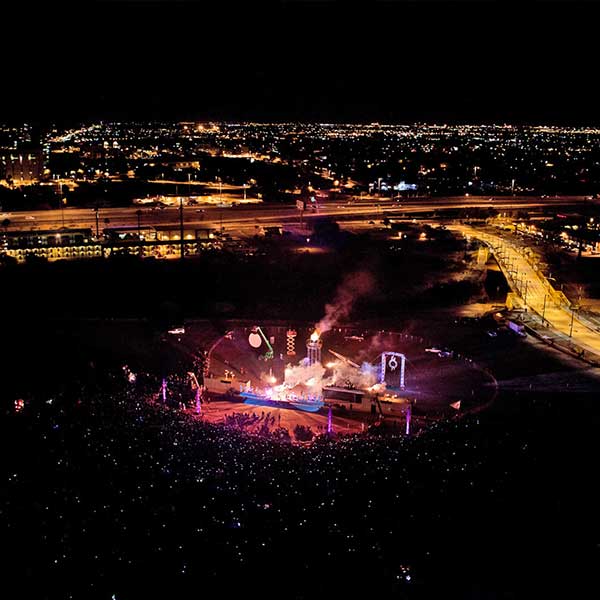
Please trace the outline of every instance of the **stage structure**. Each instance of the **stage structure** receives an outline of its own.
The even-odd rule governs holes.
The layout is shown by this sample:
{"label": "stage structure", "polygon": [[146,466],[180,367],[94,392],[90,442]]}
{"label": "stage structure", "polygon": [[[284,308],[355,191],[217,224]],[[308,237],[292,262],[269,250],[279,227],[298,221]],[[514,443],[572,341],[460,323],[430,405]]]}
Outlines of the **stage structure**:
{"label": "stage structure", "polygon": [[296,354],[295,347],[297,332],[293,329],[288,329],[286,336],[286,350],[287,356],[295,356]]}
{"label": "stage structure", "polygon": [[200,385],[198,380],[196,376],[193,372],[187,372],[189,378],[190,378],[192,390],[196,389],[195,390],[195,409],[197,414],[201,414],[201,398],[202,390],[203,386]]}
{"label": "stage structure", "polygon": [[357,369],[360,369],[360,365],[352,361],[346,357],[330,349],[328,351],[337,358],[347,364]]}
{"label": "stage structure", "polygon": [[267,348],[266,352],[258,357],[259,360],[263,360],[265,361],[273,359],[274,355],[274,352],[270,342],[265,335],[261,327],[257,326],[253,327],[248,339],[250,346],[256,349],[260,348],[263,342],[264,342],[266,348]]}
{"label": "stage structure", "polygon": [[309,366],[319,363],[320,365],[321,361],[322,341],[320,338],[319,333],[315,330],[311,335],[306,345],[307,349],[307,357]]}
{"label": "stage structure", "polygon": [[222,336],[217,339],[212,345],[209,350],[204,352],[204,360],[203,377],[208,378],[210,370],[210,362],[212,354],[215,349],[223,340],[227,339],[232,340],[233,338],[233,331],[228,331]]}
{"label": "stage structure", "polygon": [[[400,388],[405,389],[405,363],[406,359],[404,354],[393,352],[384,352],[381,356],[380,383],[385,383],[386,372],[390,371],[394,372],[400,367]],[[398,359],[400,359],[400,364],[398,363]]]}

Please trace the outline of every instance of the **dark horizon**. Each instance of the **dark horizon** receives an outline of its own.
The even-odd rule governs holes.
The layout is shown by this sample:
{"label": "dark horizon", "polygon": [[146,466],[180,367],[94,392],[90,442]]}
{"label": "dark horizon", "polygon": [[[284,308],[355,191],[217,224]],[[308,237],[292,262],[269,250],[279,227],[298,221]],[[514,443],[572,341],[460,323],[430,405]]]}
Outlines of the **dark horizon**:
{"label": "dark horizon", "polygon": [[1,43],[6,62],[5,92],[0,102],[0,122],[76,123],[94,121],[142,121],[147,120],[349,122],[413,123],[417,122],[582,125],[600,125],[600,115],[593,88],[598,53],[594,28],[599,14],[597,2],[507,2],[405,1],[345,6],[337,2],[262,2],[249,7],[231,2],[217,3],[114,0],[90,3],[78,8],[59,3],[51,7],[15,6],[8,9],[7,21],[19,24]]}

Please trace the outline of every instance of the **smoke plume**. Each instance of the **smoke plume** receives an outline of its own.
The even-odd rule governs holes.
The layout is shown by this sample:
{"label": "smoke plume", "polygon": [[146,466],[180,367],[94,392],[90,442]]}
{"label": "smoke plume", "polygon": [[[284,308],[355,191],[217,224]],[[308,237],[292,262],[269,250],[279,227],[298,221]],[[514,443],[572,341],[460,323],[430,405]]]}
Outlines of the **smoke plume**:
{"label": "smoke plume", "polygon": [[337,325],[349,316],[356,300],[370,293],[375,284],[375,280],[371,273],[364,271],[358,271],[347,276],[343,281],[336,292],[336,295],[332,303],[326,305],[325,310],[325,315],[315,327],[321,333],[326,332]]}
{"label": "smoke plume", "polygon": [[378,382],[378,368],[367,362],[363,362],[359,369],[340,361],[333,364],[331,377],[323,381],[323,385],[327,386],[330,385],[342,387],[350,387],[358,389],[366,389],[370,388]]}
{"label": "smoke plume", "polygon": [[307,387],[308,393],[320,395],[322,393],[323,377],[326,369],[319,363],[308,365],[306,358],[296,366],[288,365],[285,370],[285,382],[281,389],[292,389],[299,385]]}

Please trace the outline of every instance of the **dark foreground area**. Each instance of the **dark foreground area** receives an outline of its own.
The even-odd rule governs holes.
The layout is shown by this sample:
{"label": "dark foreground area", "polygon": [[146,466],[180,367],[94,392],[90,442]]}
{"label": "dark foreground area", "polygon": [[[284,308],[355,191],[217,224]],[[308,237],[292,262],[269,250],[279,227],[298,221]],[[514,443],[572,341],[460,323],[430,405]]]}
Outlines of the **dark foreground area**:
{"label": "dark foreground area", "polygon": [[6,472],[1,499],[4,549],[2,588],[17,590],[22,598],[100,598],[124,600],[143,598],[247,597],[502,598],[546,597],[550,592],[584,596],[597,587],[593,575],[599,559],[597,506],[599,500],[594,480],[599,414],[596,394],[502,393],[489,412],[437,424],[417,437],[357,437],[335,442],[321,441],[308,448],[247,436],[231,428],[199,423],[178,412],[147,401],[144,387],[128,385],[119,371],[88,363],[69,384],[31,394],[22,413],[4,414],[0,426]]}

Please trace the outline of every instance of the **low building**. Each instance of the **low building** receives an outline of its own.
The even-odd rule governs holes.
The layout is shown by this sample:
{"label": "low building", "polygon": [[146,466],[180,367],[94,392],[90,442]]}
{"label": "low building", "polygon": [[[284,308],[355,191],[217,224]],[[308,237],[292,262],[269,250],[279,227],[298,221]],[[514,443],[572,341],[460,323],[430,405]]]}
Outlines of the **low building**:
{"label": "low building", "polygon": [[113,242],[126,241],[153,241],[159,239],[157,236],[157,229],[153,226],[118,226],[114,227],[108,227],[103,229],[103,233],[106,240]]}
{"label": "low building", "polygon": [[0,253],[13,258],[20,262],[33,258],[37,258],[50,261],[101,257],[103,253],[102,245],[93,239],[92,230],[87,228],[80,229],[46,230],[16,231],[4,232],[0,237],[2,243],[0,247]]}
{"label": "low building", "polygon": [[44,230],[28,230],[10,231],[3,234],[8,249],[15,248],[52,247],[80,245],[87,244],[92,242],[92,230],[88,228],[82,228],[80,229]]}

